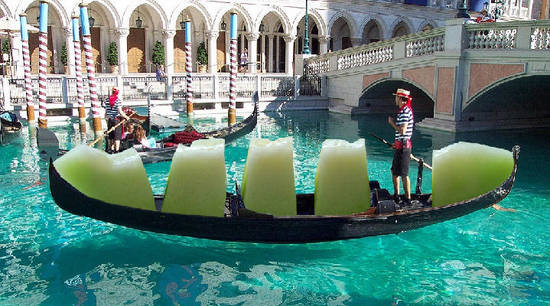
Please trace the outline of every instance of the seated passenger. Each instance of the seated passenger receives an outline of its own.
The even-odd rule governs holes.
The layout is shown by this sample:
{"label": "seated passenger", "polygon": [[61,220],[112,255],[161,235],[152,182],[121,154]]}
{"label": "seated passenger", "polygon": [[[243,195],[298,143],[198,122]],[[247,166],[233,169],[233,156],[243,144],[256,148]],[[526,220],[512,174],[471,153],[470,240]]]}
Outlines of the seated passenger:
{"label": "seated passenger", "polygon": [[134,148],[139,149],[151,149],[156,147],[154,139],[147,139],[145,131],[143,127],[138,125],[135,130],[134,141]]}

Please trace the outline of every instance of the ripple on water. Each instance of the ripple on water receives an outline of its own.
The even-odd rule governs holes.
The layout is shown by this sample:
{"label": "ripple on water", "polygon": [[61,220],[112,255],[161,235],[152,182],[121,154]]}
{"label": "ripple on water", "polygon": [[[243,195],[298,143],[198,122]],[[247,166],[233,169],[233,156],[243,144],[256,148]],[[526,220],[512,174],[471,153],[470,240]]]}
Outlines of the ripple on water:
{"label": "ripple on water", "polygon": [[[0,304],[151,304],[164,305],[200,303],[205,304],[245,304],[250,305],[309,304],[384,305],[402,301],[408,304],[544,304],[550,300],[550,238],[546,223],[550,216],[549,163],[542,152],[549,152],[550,145],[538,140],[548,138],[548,131],[449,134],[418,129],[413,153],[431,161],[431,150],[459,140],[473,141],[507,148],[516,143],[522,144],[522,156],[516,184],[512,192],[500,205],[518,210],[512,213],[487,209],[453,220],[401,234],[344,241],[301,245],[272,245],[213,241],[143,232],[70,214],[59,209],[52,201],[47,183],[47,162],[38,157],[31,130],[24,130],[21,138],[0,148],[0,172],[2,176],[0,210]],[[233,180],[241,181],[249,142],[254,137],[278,138],[291,135],[294,139],[296,188],[298,192],[312,192],[315,171],[322,142],[329,137],[353,141],[361,137],[366,138],[370,179],[379,179],[383,186],[391,186],[389,171],[391,156],[387,148],[368,135],[372,132],[388,139],[392,137],[384,116],[349,117],[321,112],[269,113],[260,119],[258,127],[251,133],[226,147],[226,165],[228,172],[228,191],[232,191]],[[163,194],[171,163],[145,165],[154,193]],[[69,148],[80,142],[78,124],[53,128],[63,147]],[[198,129],[206,130],[227,125],[224,121],[195,119]],[[424,172],[424,191],[430,191],[431,173]],[[411,169],[411,181],[416,181],[416,169]],[[87,139],[94,138],[90,129]]]}

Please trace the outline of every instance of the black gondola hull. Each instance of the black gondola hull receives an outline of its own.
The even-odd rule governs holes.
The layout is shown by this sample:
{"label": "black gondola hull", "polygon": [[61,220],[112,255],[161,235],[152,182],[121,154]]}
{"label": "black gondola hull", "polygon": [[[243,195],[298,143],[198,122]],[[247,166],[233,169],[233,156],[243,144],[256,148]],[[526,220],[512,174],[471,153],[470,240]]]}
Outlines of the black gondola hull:
{"label": "black gondola hull", "polygon": [[[59,207],[74,214],[141,230],[167,234],[230,241],[277,243],[301,243],[330,241],[398,233],[427,226],[463,216],[472,212],[489,207],[505,198],[513,186],[517,169],[517,154],[515,154],[514,170],[508,179],[500,186],[494,190],[478,197],[465,201],[440,207],[429,207],[386,214],[376,215],[328,216],[301,215],[289,217],[274,217],[265,215],[248,217],[213,217],[175,214],[144,210],[111,204],[87,197],[63,179],[51,162],[49,172],[52,197]],[[297,196],[298,210],[313,210],[313,194],[301,194]],[[156,196],[157,207],[161,207],[162,197]],[[430,195],[420,195],[424,201]],[[228,194],[228,202],[235,196]]]}

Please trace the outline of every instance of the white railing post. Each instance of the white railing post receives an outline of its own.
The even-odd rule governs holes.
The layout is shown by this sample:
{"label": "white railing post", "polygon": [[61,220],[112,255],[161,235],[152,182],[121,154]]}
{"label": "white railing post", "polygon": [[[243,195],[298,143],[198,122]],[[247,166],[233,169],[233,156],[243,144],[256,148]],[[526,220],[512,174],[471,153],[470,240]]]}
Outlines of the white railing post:
{"label": "white railing post", "polygon": [[329,63],[329,67],[328,71],[330,72],[339,70],[338,69],[338,56],[335,54],[334,54],[330,56]]}
{"label": "white railing post", "polygon": [[6,110],[11,110],[11,90],[8,78],[2,78],[2,82],[3,98],[4,102],[3,105]]}
{"label": "white railing post", "polygon": [[465,39],[464,20],[462,19],[451,19],[446,21],[445,26],[445,40],[444,47],[445,53],[456,53],[461,54],[467,44],[467,39]]}
{"label": "white railing post", "polygon": [[262,78],[260,74],[257,74],[256,77],[257,77],[256,82],[256,90],[258,93],[258,100],[261,100],[261,87],[262,89],[261,80]]}
{"label": "white railing post", "polygon": [[395,42],[393,50],[393,58],[397,60],[397,59],[401,59],[406,57],[406,41],[402,40],[400,41]]}
{"label": "white railing post", "polygon": [[165,77],[166,81],[165,80],[166,98],[167,100],[172,101],[173,99],[173,77],[171,73],[170,75],[169,75]]}
{"label": "white railing post", "polygon": [[[119,95],[117,96],[121,97],[124,97],[125,93],[124,92],[123,80],[123,76],[119,74],[119,75],[116,76],[116,87],[117,87],[119,91]],[[123,100],[122,98],[120,99]]]}
{"label": "white railing post", "polygon": [[528,50],[531,49],[531,38],[532,32],[531,23],[526,24],[522,23],[518,28],[517,36],[516,41],[516,49],[524,50]]}
{"label": "white railing post", "polygon": [[295,100],[299,95],[300,97],[300,78],[296,75],[294,75],[294,79],[295,89],[294,96]]}
{"label": "white railing post", "polygon": [[62,79],[61,83],[62,85],[62,99],[64,104],[68,105],[69,101],[68,94],[68,80],[66,76],[63,76]]}

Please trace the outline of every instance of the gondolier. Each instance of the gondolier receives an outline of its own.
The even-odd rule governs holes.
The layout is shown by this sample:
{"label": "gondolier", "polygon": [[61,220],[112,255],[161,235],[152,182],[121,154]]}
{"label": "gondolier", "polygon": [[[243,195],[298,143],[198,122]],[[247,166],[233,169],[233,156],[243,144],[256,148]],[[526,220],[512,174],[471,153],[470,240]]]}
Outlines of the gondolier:
{"label": "gondolier", "polygon": [[398,88],[395,94],[395,102],[399,109],[396,122],[392,117],[388,117],[388,123],[395,129],[395,140],[393,147],[395,150],[391,170],[394,189],[394,200],[399,203],[399,178],[401,178],[405,195],[405,201],[410,202],[411,197],[410,190],[410,180],[408,174],[411,155],[412,145],[411,139],[414,125],[414,118],[411,104],[412,98],[409,91],[404,89]]}
{"label": "gondolier", "polygon": [[[107,120],[108,130],[117,125],[121,121],[120,116],[121,117],[127,120],[130,119],[122,109],[120,100],[118,97],[119,90],[115,87],[112,88],[112,93],[104,105],[106,111],[105,116]],[[122,136],[122,125],[120,125],[108,134],[108,144],[107,149],[112,152],[116,152],[120,151],[120,143]]]}

